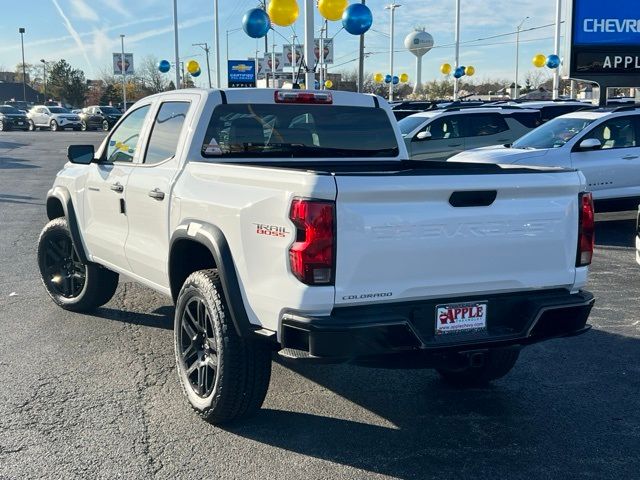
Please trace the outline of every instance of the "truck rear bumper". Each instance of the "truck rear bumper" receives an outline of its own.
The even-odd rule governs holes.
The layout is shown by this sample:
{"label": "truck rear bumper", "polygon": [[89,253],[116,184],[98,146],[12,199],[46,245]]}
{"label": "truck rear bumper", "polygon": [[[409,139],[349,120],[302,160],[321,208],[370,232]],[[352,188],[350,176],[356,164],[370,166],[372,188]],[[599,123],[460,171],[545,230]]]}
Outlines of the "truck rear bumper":
{"label": "truck rear bumper", "polygon": [[[330,316],[316,317],[290,312],[284,314],[281,323],[281,344],[284,356],[301,360],[334,363],[380,358],[425,356],[513,346],[523,346],[552,338],[577,335],[585,332],[590,328],[586,322],[594,302],[593,295],[585,290],[572,295],[565,290],[545,291],[454,299],[445,299],[335,308]],[[470,332],[451,333],[436,335],[436,306],[445,303],[482,301],[488,303],[487,329]]]}

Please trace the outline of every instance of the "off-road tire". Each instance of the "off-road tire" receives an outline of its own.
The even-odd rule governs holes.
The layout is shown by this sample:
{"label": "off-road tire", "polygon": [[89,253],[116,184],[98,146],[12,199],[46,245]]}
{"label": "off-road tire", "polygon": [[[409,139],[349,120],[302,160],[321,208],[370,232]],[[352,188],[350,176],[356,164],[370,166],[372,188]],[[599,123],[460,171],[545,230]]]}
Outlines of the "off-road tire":
{"label": "off-road tire", "polygon": [[115,293],[118,283],[119,275],[95,263],[82,263],[74,252],[69,259],[80,270],[84,270],[84,283],[78,293],[71,296],[62,294],[54,279],[56,273],[51,270],[53,261],[51,249],[53,248],[50,242],[54,242],[65,245],[69,244],[74,248],[72,238],[69,232],[66,218],[62,217],[50,221],[43,229],[39,238],[37,256],[42,282],[48,294],[57,305],[67,310],[78,312],[87,312],[95,309],[107,303]]}
{"label": "off-road tire", "polygon": [[[193,273],[184,282],[176,302],[174,330],[174,340],[177,371],[183,391],[192,407],[201,417],[214,424],[222,424],[248,417],[260,409],[267,392],[271,373],[271,349],[267,342],[238,336],[227,304],[219,277],[216,270],[202,270]],[[188,306],[195,302],[201,302],[207,310],[208,315],[207,320],[212,326],[212,341],[215,345],[216,368],[211,393],[201,396],[194,387],[187,373],[189,357],[182,358],[183,343],[185,339],[183,331],[183,317]],[[204,337],[208,337],[208,333],[204,333]]]}
{"label": "off-road tire", "polygon": [[445,382],[458,387],[476,387],[485,385],[492,381],[505,376],[514,367],[519,356],[519,350],[515,348],[490,349],[485,357],[483,365],[479,367],[467,366],[459,368],[442,367],[442,366],[436,368],[442,379]]}

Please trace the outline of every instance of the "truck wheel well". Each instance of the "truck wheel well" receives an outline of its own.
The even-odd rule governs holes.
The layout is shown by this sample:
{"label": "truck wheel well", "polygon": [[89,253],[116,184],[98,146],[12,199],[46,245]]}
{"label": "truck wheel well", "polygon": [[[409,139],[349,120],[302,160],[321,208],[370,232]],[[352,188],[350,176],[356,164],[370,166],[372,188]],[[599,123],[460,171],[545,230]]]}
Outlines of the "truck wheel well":
{"label": "truck wheel well", "polygon": [[187,277],[192,273],[196,271],[207,269],[218,268],[212,254],[206,246],[196,241],[185,239],[176,241],[172,247],[170,255],[169,265],[169,269],[171,293],[174,301],[175,301],[182,286]]}
{"label": "truck wheel well", "polygon": [[59,199],[54,197],[47,198],[46,209],[47,215],[49,220],[52,220],[56,218],[64,217],[65,215],[64,209],[62,203]]}

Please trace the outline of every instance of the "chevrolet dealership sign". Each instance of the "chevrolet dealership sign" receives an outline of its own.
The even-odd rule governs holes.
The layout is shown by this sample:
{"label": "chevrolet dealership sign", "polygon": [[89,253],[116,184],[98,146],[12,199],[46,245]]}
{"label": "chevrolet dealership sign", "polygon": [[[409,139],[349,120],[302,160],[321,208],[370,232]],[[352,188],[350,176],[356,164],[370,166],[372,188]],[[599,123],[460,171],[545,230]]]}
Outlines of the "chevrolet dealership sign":
{"label": "chevrolet dealership sign", "polygon": [[576,79],[594,81],[604,87],[640,87],[640,0],[570,0],[570,33],[564,70],[565,76]]}

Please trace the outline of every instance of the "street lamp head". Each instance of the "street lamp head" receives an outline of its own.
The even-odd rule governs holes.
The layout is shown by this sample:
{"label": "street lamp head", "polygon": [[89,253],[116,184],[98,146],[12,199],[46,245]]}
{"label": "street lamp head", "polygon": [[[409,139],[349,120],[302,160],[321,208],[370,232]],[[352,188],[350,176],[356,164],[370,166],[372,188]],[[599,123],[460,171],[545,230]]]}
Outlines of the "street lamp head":
{"label": "street lamp head", "polygon": [[26,31],[25,28],[21,27],[19,29],[19,33],[23,34]]}

